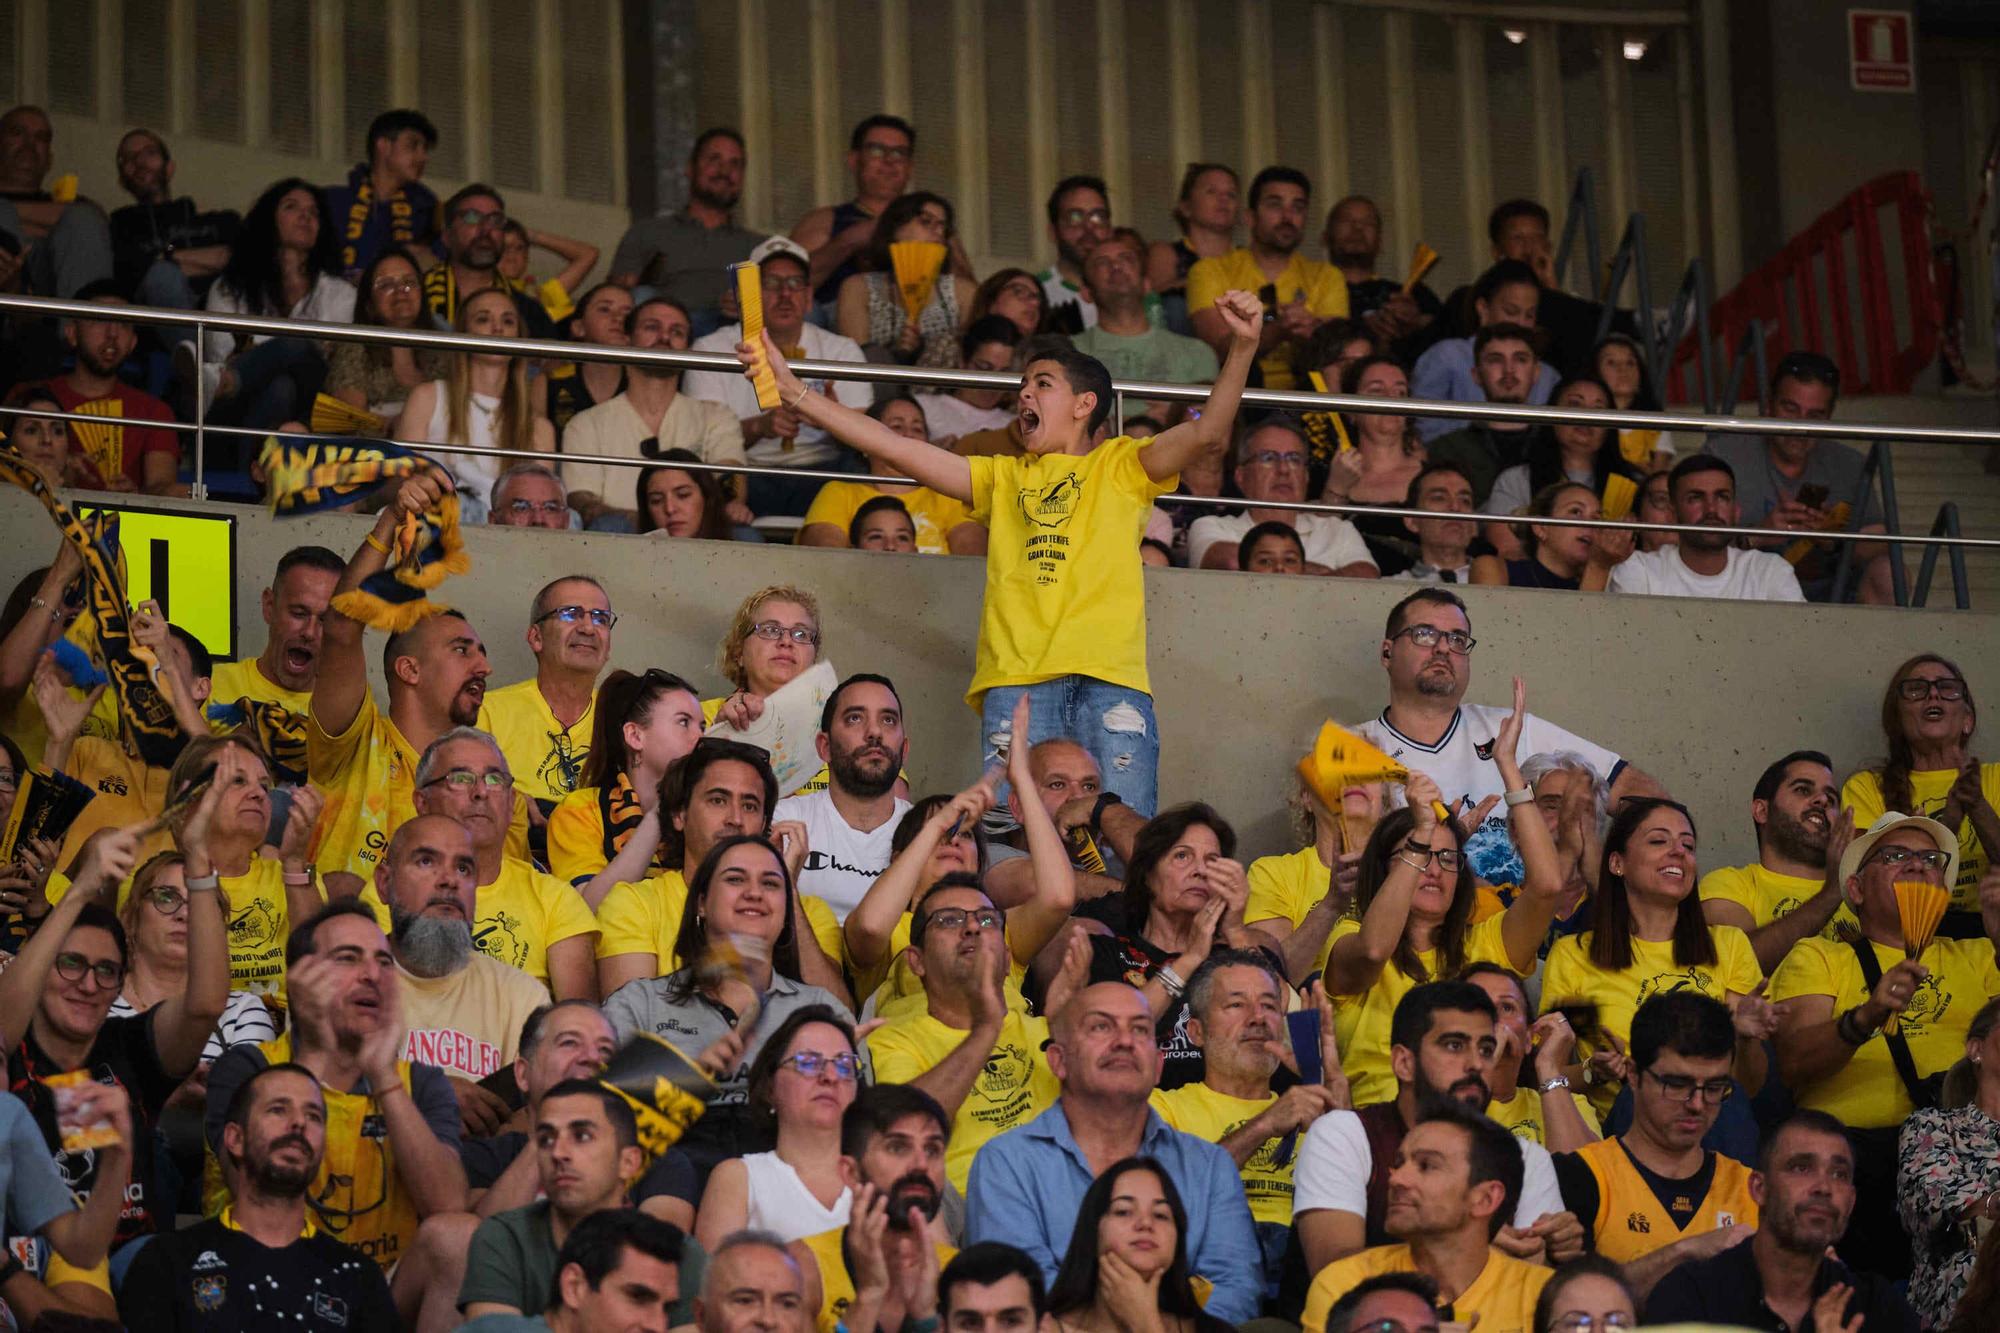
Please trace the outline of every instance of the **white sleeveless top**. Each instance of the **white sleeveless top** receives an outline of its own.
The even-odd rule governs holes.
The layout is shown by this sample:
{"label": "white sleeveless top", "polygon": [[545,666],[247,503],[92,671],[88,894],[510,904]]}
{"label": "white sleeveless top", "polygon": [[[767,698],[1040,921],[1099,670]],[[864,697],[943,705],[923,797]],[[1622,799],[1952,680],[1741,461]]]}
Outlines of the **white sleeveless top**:
{"label": "white sleeveless top", "polygon": [[748,1211],[745,1225],[746,1229],[769,1231],[788,1242],[845,1226],[849,1219],[852,1191],[844,1189],[832,1208],[824,1207],[804,1184],[794,1169],[773,1151],[747,1155],[741,1159],[746,1172]]}
{"label": "white sleeveless top", "polygon": [[[461,517],[468,522],[483,522],[489,506],[491,488],[503,469],[504,459],[467,454],[441,454],[435,459],[449,472],[460,495],[475,504],[468,505]],[[497,448],[496,427],[501,400],[495,396],[475,392],[470,394],[466,421],[469,446]],[[425,437],[431,443],[449,443],[448,404],[449,384],[437,379],[435,404]]]}

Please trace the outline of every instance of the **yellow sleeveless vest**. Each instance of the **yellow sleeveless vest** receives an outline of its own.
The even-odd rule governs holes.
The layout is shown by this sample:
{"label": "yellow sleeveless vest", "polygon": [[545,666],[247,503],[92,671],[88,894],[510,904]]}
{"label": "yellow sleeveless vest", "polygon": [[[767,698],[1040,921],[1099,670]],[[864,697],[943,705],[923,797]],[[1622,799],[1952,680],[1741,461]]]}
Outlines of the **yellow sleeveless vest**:
{"label": "yellow sleeveless vest", "polygon": [[1731,1223],[1756,1226],[1760,1212],[1749,1191],[1750,1168],[1726,1155],[1717,1154],[1708,1192],[1684,1230],[1679,1227],[1617,1140],[1608,1138],[1585,1146],[1577,1154],[1595,1177],[1599,1198],[1594,1230],[1596,1253],[1613,1263],[1626,1263],[1685,1238],[1709,1232]]}

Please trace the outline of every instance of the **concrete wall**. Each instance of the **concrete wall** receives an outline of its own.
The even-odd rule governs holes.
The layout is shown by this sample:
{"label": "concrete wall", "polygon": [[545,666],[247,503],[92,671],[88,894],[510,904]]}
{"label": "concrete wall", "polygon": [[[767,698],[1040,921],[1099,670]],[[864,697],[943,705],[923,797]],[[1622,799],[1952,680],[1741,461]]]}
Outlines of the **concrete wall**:
{"label": "concrete wall", "polygon": [[[1798,747],[1824,748],[1844,767],[1880,753],[1877,711],[1886,671],[1918,649],[1942,651],[1968,668],[1975,692],[2000,699],[1990,668],[1997,622],[1982,614],[1592,597],[1530,590],[1468,589],[1478,641],[1472,701],[1505,703],[1514,672],[1527,679],[1533,711],[1625,754],[1693,806],[1703,834],[1702,863],[1711,867],[1751,856],[1747,790],[1769,758]],[[964,785],[977,773],[977,727],[961,696],[970,672],[982,587],[978,561],[478,528],[467,535],[475,570],[444,589],[486,637],[499,684],[526,676],[533,666],[522,639],[529,599],[544,581],[568,572],[594,572],[621,613],[612,660],[625,667],[666,666],[720,692],[715,649],[738,600],[759,586],[791,581],[815,590],[823,607],[826,653],[841,671],[880,670],[898,681],[910,719],[912,779],[919,792]],[[1356,722],[1377,712],[1386,698],[1378,654],[1383,616],[1407,585],[1152,570],[1148,586],[1152,670],[1163,729],[1162,799],[1209,798],[1236,821],[1250,855],[1289,849],[1283,810],[1295,761],[1324,717]],[[278,524],[257,510],[212,509],[238,514],[238,631],[247,655],[263,644],[256,599],[277,556],[294,543],[323,542],[346,552],[361,542],[364,520],[336,515]],[[55,540],[44,516],[18,492],[0,496],[0,589],[46,560]]]}

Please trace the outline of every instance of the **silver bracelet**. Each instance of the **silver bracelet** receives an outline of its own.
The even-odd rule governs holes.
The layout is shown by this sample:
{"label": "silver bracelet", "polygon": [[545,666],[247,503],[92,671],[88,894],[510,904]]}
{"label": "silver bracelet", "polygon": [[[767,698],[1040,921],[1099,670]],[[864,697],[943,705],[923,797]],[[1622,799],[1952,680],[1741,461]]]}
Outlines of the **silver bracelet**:
{"label": "silver bracelet", "polygon": [[1170,997],[1177,999],[1183,995],[1187,985],[1170,964],[1165,964],[1154,975]]}

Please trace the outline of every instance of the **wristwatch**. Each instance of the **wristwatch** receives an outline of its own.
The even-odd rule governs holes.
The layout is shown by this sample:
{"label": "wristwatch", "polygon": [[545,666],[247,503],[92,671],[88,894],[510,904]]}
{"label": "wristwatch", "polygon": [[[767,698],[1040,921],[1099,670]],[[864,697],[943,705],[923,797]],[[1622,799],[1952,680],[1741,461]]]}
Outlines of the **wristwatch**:
{"label": "wristwatch", "polygon": [[1558,1075],[1546,1081],[1537,1084],[1537,1090],[1543,1094],[1547,1094],[1571,1088],[1570,1080],[1564,1075]]}
{"label": "wristwatch", "polygon": [[1088,825],[1093,833],[1102,833],[1101,820],[1103,812],[1109,807],[1123,804],[1122,799],[1116,792],[1104,791],[1099,793],[1093,806]]}
{"label": "wristwatch", "polygon": [[1503,799],[1507,808],[1512,808],[1534,802],[1535,796],[1532,787],[1524,787],[1517,790],[1511,790],[1503,793]]}

